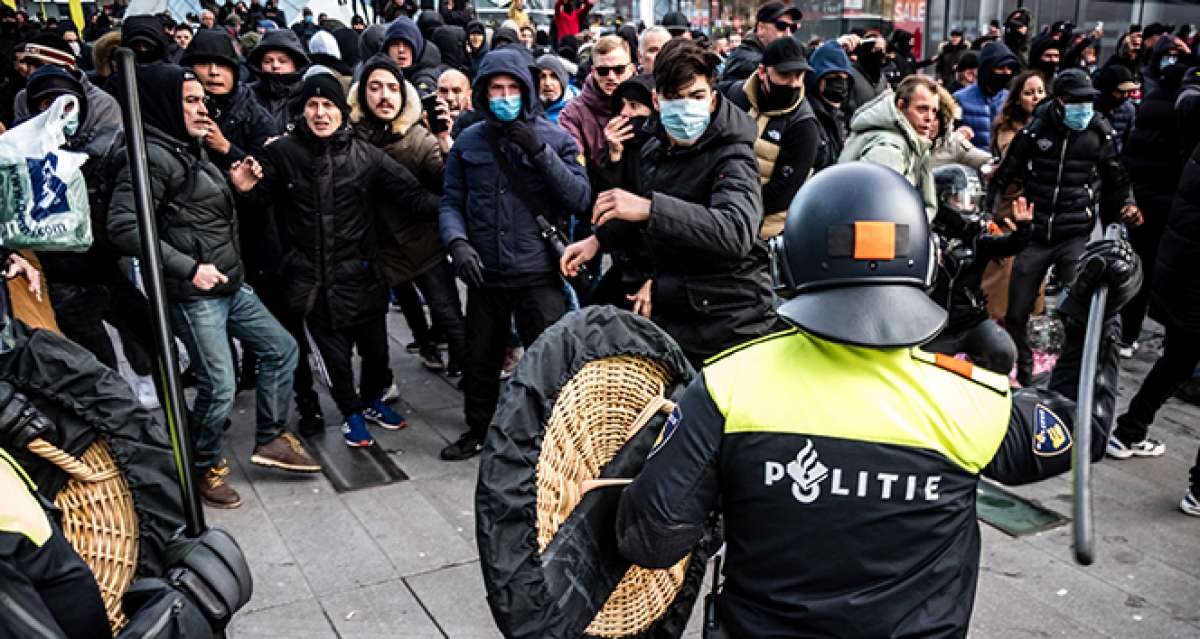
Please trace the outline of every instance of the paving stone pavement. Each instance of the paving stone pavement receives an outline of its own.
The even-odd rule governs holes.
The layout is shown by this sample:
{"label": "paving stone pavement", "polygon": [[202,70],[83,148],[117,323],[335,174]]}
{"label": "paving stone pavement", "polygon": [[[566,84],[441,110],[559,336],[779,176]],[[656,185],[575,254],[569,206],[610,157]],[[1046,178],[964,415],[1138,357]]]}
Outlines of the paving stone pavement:
{"label": "paving stone pavement", "polygon": [[[486,604],[474,537],[473,498],[477,461],[446,463],[437,459],[438,450],[461,432],[461,396],[450,383],[424,370],[416,357],[403,351],[409,335],[399,314],[391,314],[392,364],[410,426],[401,432],[374,431],[378,442],[411,480],[338,495],[323,476],[286,475],[248,464],[253,441],[253,393],[239,394],[231,432],[232,482],[245,501],[240,510],[207,510],[210,523],[231,529],[248,555],[255,579],[254,597],[229,628],[231,638],[498,637]],[[1093,472],[1098,559],[1091,567],[1076,566],[1071,558],[1069,525],[1017,539],[982,524],[983,554],[971,634],[975,638],[1060,637],[1200,637],[1200,520],[1183,516],[1177,508],[1200,437],[1200,408],[1172,400],[1160,414],[1151,434],[1167,442],[1168,455],[1154,460],[1106,461]],[[1013,490],[1017,493],[1063,515],[1070,516],[1070,479],[1058,478]],[[1122,408],[1153,362],[1162,337],[1148,337],[1136,358],[1125,362],[1122,378]],[[325,396],[326,419],[334,429],[336,410]],[[698,613],[684,636],[699,637]]]}

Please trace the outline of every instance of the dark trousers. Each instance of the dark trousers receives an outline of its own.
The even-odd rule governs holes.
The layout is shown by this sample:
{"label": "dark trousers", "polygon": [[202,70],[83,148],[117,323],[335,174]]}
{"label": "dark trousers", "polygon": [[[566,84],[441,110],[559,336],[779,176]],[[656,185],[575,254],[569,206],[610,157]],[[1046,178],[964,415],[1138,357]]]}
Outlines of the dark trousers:
{"label": "dark trousers", "polygon": [[112,325],[119,333],[124,353],[134,373],[140,376],[150,375],[153,371],[150,356],[154,347],[151,341],[154,332],[150,323],[150,311],[148,301],[129,279],[115,271],[110,282],[99,284],[50,284],[49,293],[58,324],[64,335],[90,351],[105,365],[115,370],[118,366],[117,355],[104,323]]}
{"label": "dark trousers", "polygon": [[1136,253],[1141,259],[1143,278],[1142,286],[1137,295],[1122,308],[1122,343],[1131,344],[1139,337],[1148,306],[1158,248],[1164,231],[1173,193],[1165,197],[1157,190],[1135,188],[1135,194],[1143,211],[1145,222],[1139,227],[1129,227],[1129,240]]}
{"label": "dark trousers", "polygon": [[[320,310],[322,304],[318,302],[318,309],[313,311],[307,318],[308,329],[323,359],[330,378],[332,396],[340,412],[346,417],[361,412],[368,404],[379,399],[390,382],[391,374],[389,363],[386,315],[381,316],[353,326],[334,328],[329,321],[327,311]],[[356,347],[360,358],[360,381],[361,395],[355,384],[352,363],[353,354]]]}
{"label": "dark trousers", "polygon": [[489,287],[471,288],[468,294],[466,321],[466,359],[464,363],[464,412],[469,435],[483,439],[495,411],[500,393],[500,376],[513,318],[521,340],[528,348],[543,331],[566,313],[566,299],[560,282],[554,281],[546,284],[512,288]]}
{"label": "dark trousers", "polygon": [[444,260],[418,277],[414,281],[427,302],[434,327],[444,333],[448,346],[450,361],[461,366],[464,360],[466,343],[466,326],[453,270],[448,261]]}
{"label": "dark trousers", "polygon": [[[1113,434],[1124,443],[1129,444],[1144,440],[1158,410],[1182,383],[1192,378],[1195,369],[1200,360],[1200,333],[1183,329],[1167,324],[1163,345],[1163,352],[1143,381],[1141,386],[1131,401],[1125,413],[1118,418]],[[1193,486],[1200,487],[1200,451],[1198,451],[1197,464],[1191,469],[1191,481]]]}
{"label": "dark trousers", "polygon": [[[314,382],[309,360],[312,351],[304,329],[304,318],[291,310],[285,295],[283,283],[277,275],[259,279],[254,286],[263,304],[295,340],[298,346],[298,361],[295,369],[293,385],[297,405],[303,409],[319,409],[319,401],[314,386]],[[254,358],[253,353],[246,351],[243,356],[244,360]]]}
{"label": "dark trousers", "polygon": [[1070,283],[1074,278],[1077,259],[1082,255],[1088,241],[1088,236],[1077,236],[1052,245],[1046,245],[1035,242],[1031,243],[1014,258],[1009,287],[1009,302],[1003,324],[1016,346],[1018,378],[1021,383],[1027,385],[1032,375],[1033,357],[1027,334],[1027,325],[1043,281],[1051,266],[1056,267],[1060,282]]}
{"label": "dark trousers", "polygon": [[92,572],[67,541],[57,523],[51,520],[52,535],[40,546],[36,546],[26,536],[10,532],[0,532],[0,593],[7,604],[0,623],[0,639],[40,636],[39,630],[43,629],[72,639],[111,638],[111,631],[99,589]]}
{"label": "dark trousers", "polygon": [[922,347],[928,352],[952,355],[959,353],[966,353],[975,364],[994,372],[1007,376],[1011,371],[1017,355],[1015,344],[1009,334],[997,323],[986,318],[974,326],[952,332],[944,332]]}
{"label": "dark trousers", "polygon": [[422,303],[414,282],[410,281],[392,287],[391,291],[396,304],[400,309],[413,336],[413,341],[422,346],[433,342],[432,331],[423,309]]}

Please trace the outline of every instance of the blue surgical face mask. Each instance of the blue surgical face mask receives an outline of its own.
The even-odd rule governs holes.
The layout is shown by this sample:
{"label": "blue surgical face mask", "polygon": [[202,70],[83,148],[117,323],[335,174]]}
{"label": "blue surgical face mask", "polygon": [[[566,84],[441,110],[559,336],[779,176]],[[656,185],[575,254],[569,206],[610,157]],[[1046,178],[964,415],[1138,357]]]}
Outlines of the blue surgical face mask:
{"label": "blue surgical face mask", "polygon": [[1071,103],[1064,105],[1064,122],[1068,128],[1077,131],[1081,131],[1087,128],[1093,118],[1094,112],[1092,103]]}
{"label": "blue surgical face mask", "polygon": [[659,105],[661,123],[668,135],[677,142],[688,143],[696,141],[708,127],[711,116],[709,109],[711,102],[707,99],[692,99],[683,98],[671,100],[660,100]]}
{"label": "blue surgical face mask", "polygon": [[521,111],[522,103],[520,95],[514,95],[512,96],[506,96],[489,98],[489,107],[493,114],[502,122],[511,122],[517,119]]}
{"label": "blue surgical face mask", "polygon": [[314,20],[313,16],[309,15],[305,16],[304,17],[304,21],[309,24],[313,24]]}
{"label": "blue surgical face mask", "polygon": [[1179,60],[1176,56],[1163,56],[1160,60],[1160,69],[1164,69],[1173,65]]}
{"label": "blue surgical face mask", "polygon": [[78,110],[76,109],[68,113],[64,117],[64,132],[67,137],[75,135],[79,128],[80,123]]}

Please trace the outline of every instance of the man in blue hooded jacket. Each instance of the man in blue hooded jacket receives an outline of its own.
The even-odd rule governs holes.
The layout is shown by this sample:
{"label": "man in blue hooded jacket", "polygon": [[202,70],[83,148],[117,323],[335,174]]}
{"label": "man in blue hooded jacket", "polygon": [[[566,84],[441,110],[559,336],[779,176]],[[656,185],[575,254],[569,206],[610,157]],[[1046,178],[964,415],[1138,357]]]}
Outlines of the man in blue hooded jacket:
{"label": "man in blue hooded jacket", "polygon": [[444,191],[439,214],[441,237],[452,255],[455,269],[468,288],[464,377],[466,433],[440,453],[444,460],[463,460],[478,454],[499,397],[498,381],[513,316],[521,339],[527,346],[565,313],[566,302],[555,262],[557,258],[541,235],[539,221],[561,226],[567,216],[583,214],[592,197],[580,151],[571,135],[544,118],[529,67],[528,54],[509,47],[487,53],[482,61],[473,87],[473,105],[485,119],[466,128],[458,137],[446,160]]}
{"label": "man in blue hooded jacket", "polygon": [[[991,134],[992,124],[999,113],[1007,96],[1009,83],[1021,67],[1020,61],[1004,43],[995,42],[987,45],[981,50],[977,79],[975,83],[954,93],[954,97],[963,110],[962,123],[970,128],[974,134],[971,140],[978,148],[990,151]],[[1047,83],[1051,80],[1046,78]]]}

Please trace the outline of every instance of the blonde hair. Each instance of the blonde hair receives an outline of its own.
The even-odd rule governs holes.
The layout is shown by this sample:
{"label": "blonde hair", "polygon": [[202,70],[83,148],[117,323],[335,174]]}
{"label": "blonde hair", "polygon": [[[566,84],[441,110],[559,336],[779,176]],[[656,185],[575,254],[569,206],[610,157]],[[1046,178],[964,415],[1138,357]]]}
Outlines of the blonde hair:
{"label": "blonde hair", "polygon": [[632,52],[627,41],[616,35],[607,35],[598,39],[593,47],[592,56],[606,55],[615,51],[619,48],[625,51],[632,58]]}

